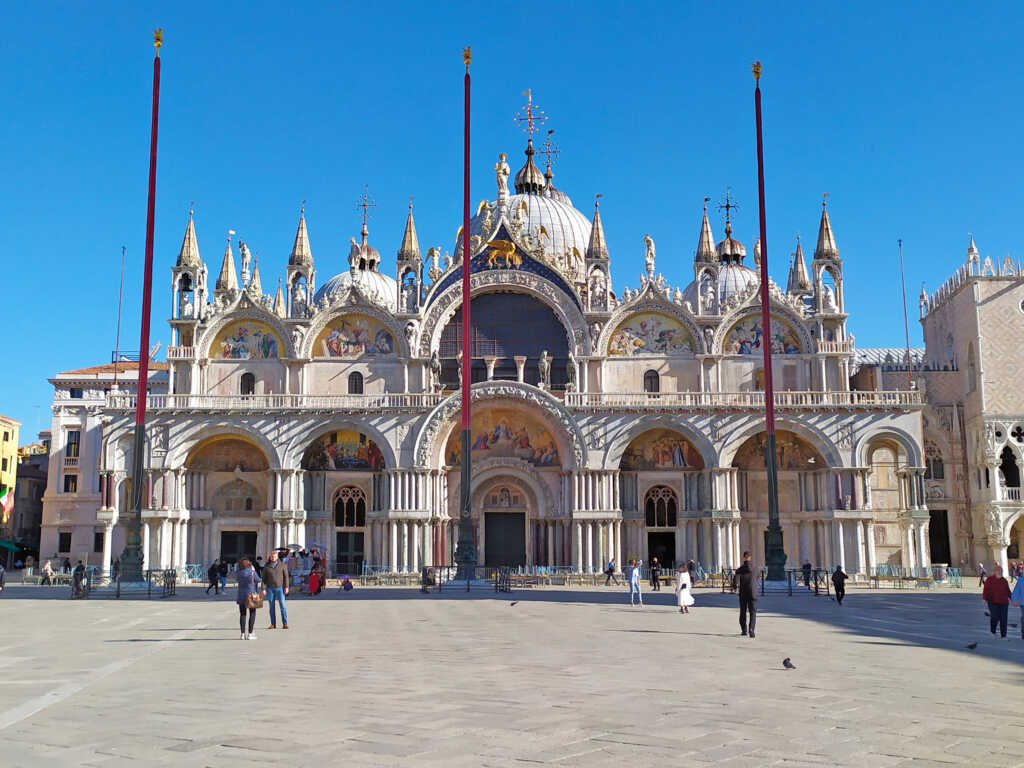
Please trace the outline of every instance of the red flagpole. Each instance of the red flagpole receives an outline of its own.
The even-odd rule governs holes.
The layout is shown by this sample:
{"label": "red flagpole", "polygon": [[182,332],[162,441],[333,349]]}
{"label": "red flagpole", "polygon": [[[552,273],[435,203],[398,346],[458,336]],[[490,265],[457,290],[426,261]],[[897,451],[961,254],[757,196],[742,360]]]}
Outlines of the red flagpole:
{"label": "red flagpole", "polygon": [[755,79],[755,105],[760,241],[761,251],[760,274],[760,296],[762,308],[762,344],[765,384],[766,463],[769,501],[769,523],[765,536],[765,562],[770,580],[784,580],[786,556],[783,545],[782,529],[779,522],[777,460],[774,407],[774,393],[771,344],[771,329],[767,240],[766,235],[765,189],[764,176],[761,97],[759,83],[762,69],[759,61],[752,66]]}
{"label": "red flagpole", "polygon": [[467,590],[476,564],[476,554],[470,505],[471,461],[471,328],[470,285],[471,269],[470,228],[470,76],[471,48],[467,46],[462,52],[466,70],[464,80],[464,190],[462,235],[463,239],[461,329],[462,333],[461,388],[461,437],[462,459],[460,491],[460,508],[459,529],[455,560],[458,567],[458,578],[467,580]]}
{"label": "red flagpole", "polygon": [[121,569],[122,579],[129,581],[140,581],[144,555],[141,549],[141,537],[143,494],[143,464],[145,444],[144,439],[148,376],[154,228],[160,72],[161,68],[160,49],[162,45],[162,28],[154,31],[154,48],[151,133],[144,271],[140,336],[136,415],[134,437],[132,486],[133,516],[126,527],[126,546],[122,559]]}

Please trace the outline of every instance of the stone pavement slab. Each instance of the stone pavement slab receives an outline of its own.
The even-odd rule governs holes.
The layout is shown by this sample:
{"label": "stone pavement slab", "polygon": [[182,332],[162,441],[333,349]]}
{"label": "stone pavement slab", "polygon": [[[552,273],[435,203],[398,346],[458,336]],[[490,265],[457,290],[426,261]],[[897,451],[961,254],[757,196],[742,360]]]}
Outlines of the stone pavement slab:
{"label": "stone pavement slab", "polygon": [[[700,765],[857,766],[961,765],[1024,766],[1024,640],[991,638],[976,592],[851,592],[843,606],[805,594],[767,596],[760,601],[756,640],[738,636],[735,597],[698,588],[696,609],[684,617],[672,605],[672,594],[647,595],[647,607],[629,608],[622,590],[546,588],[503,595],[454,591],[424,595],[412,589],[376,588],[290,599],[291,629],[267,631],[267,611],[258,616],[256,641],[239,641],[235,603],[186,586],[172,600],[68,601],[41,587],[11,587],[0,597],[0,766],[235,766],[259,764],[345,764],[361,766],[602,766],[665,763]],[[798,668],[785,672],[780,661],[788,655]]]}

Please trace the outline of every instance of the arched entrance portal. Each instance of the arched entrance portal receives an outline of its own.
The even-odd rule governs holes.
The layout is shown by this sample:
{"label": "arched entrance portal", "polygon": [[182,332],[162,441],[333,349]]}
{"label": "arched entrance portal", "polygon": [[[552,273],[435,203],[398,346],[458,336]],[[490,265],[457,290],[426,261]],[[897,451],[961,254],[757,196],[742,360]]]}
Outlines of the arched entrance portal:
{"label": "arched entrance portal", "polygon": [[483,494],[480,508],[483,551],[483,564],[487,566],[523,566],[527,564],[527,543],[526,539],[527,521],[531,516],[530,499],[525,489],[517,482],[509,478],[502,478],[492,483]]}
{"label": "arched entrance portal", "polygon": [[362,566],[366,558],[366,514],[367,510],[366,495],[362,488],[347,484],[336,491],[334,501],[334,512],[336,547],[336,574],[356,575],[362,572]]}

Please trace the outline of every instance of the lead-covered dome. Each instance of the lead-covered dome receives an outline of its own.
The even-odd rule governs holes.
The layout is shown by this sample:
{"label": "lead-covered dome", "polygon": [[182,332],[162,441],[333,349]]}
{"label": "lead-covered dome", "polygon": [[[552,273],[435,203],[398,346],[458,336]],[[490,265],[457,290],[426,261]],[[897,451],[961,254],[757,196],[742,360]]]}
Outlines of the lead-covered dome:
{"label": "lead-covered dome", "polygon": [[361,293],[369,298],[375,303],[388,306],[394,305],[397,300],[397,282],[391,277],[374,270],[362,269],[355,269],[343,272],[332,277],[320,286],[316,292],[314,299],[317,304],[336,293],[343,292],[355,285]]}

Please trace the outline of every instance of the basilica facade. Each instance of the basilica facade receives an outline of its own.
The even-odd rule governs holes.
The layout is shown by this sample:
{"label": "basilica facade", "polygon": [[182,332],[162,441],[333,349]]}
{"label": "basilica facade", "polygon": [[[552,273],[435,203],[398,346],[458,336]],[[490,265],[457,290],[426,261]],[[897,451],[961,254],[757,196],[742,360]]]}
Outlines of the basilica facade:
{"label": "basilica facade", "polygon": [[[654,237],[644,235],[638,287],[614,287],[600,207],[585,215],[535,162],[532,141],[514,178],[504,153],[495,165],[495,197],[480,201],[470,227],[472,347],[461,349],[462,243],[421,253],[412,207],[390,268],[372,243],[365,220],[346,257],[314,255],[304,210],[275,296],[267,295],[247,243],[228,241],[215,281],[210,281],[191,213],[170,282],[172,306],[167,364],[151,372],[147,408],[144,547],[148,567],[169,567],[256,554],[286,544],[322,547],[336,572],[357,573],[367,565],[400,572],[452,561],[457,526],[460,473],[460,388],[472,388],[472,513],[480,564],[565,567],[594,572],[634,557],[700,561],[708,569],[737,565],[746,548],[762,563],[767,518],[763,344],[773,350],[781,520],[789,564],[842,565],[853,574],[887,563],[921,567],[930,564],[920,392],[850,389],[856,358],[844,296],[843,261],[824,205],[810,267],[797,238],[786,285],[769,285],[771,329],[766,335],[761,320],[759,250],[735,239],[727,207],[722,238],[716,241],[707,212],[694,211],[695,252],[668,255],[673,265],[693,263],[680,286],[659,273]],[[51,483],[46,495],[41,555],[70,553],[107,568],[123,547],[123,526],[130,509],[135,393],[129,365],[115,364],[62,372],[51,380],[55,387]],[[461,381],[461,355],[471,356],[471,382]],[[333,267],[345,269],[322,281],[316,265]]]}

